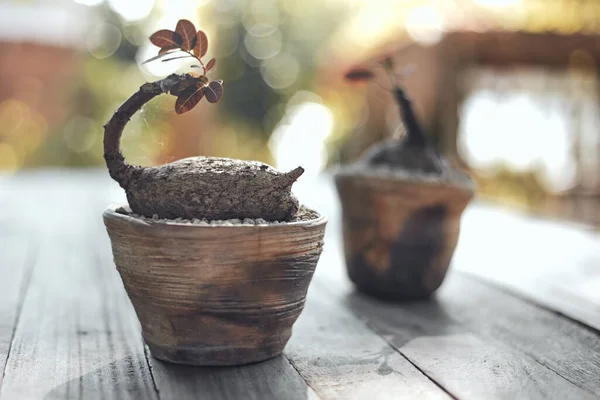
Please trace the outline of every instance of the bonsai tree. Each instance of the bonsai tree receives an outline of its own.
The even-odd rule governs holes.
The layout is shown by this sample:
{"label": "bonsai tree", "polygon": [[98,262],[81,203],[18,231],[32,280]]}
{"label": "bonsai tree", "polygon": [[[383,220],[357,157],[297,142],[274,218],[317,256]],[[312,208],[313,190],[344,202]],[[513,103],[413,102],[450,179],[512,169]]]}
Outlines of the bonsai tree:
{"label": "bonsai tree", "polygon": [[[371,166],[385,165],[410,171],[434,174],[442,174],[444,167],[444,163],[442,159],[436,152],[423,132],[413,110],[411,101],[399,83],[402,74],[397,72],[391,58],[387,57],[376,65],[387,74],[391,87],[391,91],[398,106],[405,131],[405,135],[402,140],[393,139],[384,141],[372,147],[364,156],[361,161]],[[364,82],[377,77],[374,70],[363,68],[355,68],[346,73],[345,78],[351,82]]]}
{"label": "bonsai tree", "polygon": [[[348,275],[358,289],[375,296],[390,299],[424,298],[429,296],[440,286],[443,281],[456,245],[460,228],[460,216],[473,195],[474,188],[469,177],[461,171],[450,166],[434,149],[423,132],[413,110],[411,102],[399,82],[401,78],[395,70],[391,59],[387,58],[378,64],[388,76],[393,95],[398,105],[405,132],[405,136],[381,141],[372,146],[358,162],[338,171],[335,178],[342,209],[342,220],[345,256]],[[365,81],[377,77],[374,71],[362,68],[349,71],[345,76],[350,81]]]}
{"label": "bonsai tree", "polygon": [[118,108],[104,128],[104,156],[110,175],[125,190],[129,204],[133,212],[145,216],[157,215],[161,218],[207,219],[258,218],[275,221],[287,221],[293,218],[299,207],[298,201],[291,192],[291,186],[305,171],[300,167],[286,173],[282,173],[263,163],[222,158],[196,157],[184,159],[160,166],[148,167],[133,166],[127,163],[120,149],[120,139],[125,126],[132,116],[154,97],[163,94],[176,96],[175,111],[180,114],[190,111],[204,98],[210,103],[218,103],[223,95],[223,83],[219,80],[210,81],[207,76],[216,63],[214,57],[204,64],[203,59],[209,49],[207,35],[201,30],[197,31],[192,22],[183,19],[178,21],[174,32],[163,28],[150,36],[150,41],[159,48],[158,54],[144,62],[149,62],[162,59],[162,62],[184,58],[193,58],[198,62],[190,67],[200,69],[202,73],[173,74],[161,80],[144,84]]}

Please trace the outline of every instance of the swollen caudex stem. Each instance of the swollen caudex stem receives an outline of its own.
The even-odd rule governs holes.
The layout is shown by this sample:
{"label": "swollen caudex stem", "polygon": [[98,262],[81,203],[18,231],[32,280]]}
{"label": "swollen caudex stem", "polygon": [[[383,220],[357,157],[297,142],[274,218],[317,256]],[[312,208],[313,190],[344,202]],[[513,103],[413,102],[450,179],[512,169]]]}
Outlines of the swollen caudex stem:
{"label": "swollen caudex stem", "polygon": [[186,20],[180,20],[175,31],[161,30],[151,36],[151,42],[160,47],[159,55],[147,61],[151,61],[175,53],[183,52],[188,55],[167,58],[162,61],[191,56],[197,60],[204,71],[203,75],[182,74],[169,76],[159,81],[144,84],[118,108],[104,128],[104,156],[110,175],[125,190],[130,207],[136,213],[147,216],[157,215],[162,218],[208,219],[255,218],[283,221],[292,219],[299,207],[298,201],[291,192],[292,185],[305,171],[299,167],[287,173],[282,173],[263,163],[222,158],[200,157],[188,158],[160,166],[144,167],[128,165],[121,152],[120,141],[123,130],[129,119],[149,101],[160,94],[167,93],[177,97],[175,111],[179,114],[189,111],[205,97],[210,104],[219,102],[223,94],[222,81],[209,81],[205,74],[216,64],[214,58],[204,65],[201,58],[206,54],[208,46],[206,35],[201,31],[196,31],[192,23]]}
{"label": "swollen caudex stem", "polygon": [[[414,112],[411,101],[404,90],[399,84],[394,71],[394,67],[390,58],[386,58],[381,64],[385,69],[392,87],[391,91],[399,108],[401,118],[406,133],[405,137],[399,140],[394,138],[389,139],[375,145],[367,152],[361,161],[371,165],[385,165],[410,171],[439,174],[443,172],[444,165],[441,158],[430,144],[423,132]],[[346,74],[346,79],[350,81],[364,81],[374,78],[375,74],[371,71],[366,69],[353,69]]]}

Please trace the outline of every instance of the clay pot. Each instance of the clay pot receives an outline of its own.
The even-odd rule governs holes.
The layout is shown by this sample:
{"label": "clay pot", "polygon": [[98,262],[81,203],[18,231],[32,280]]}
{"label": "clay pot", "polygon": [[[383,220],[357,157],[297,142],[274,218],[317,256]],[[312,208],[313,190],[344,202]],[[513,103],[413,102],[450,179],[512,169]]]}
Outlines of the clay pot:
{"label": "clay pot", "polygon": [[342,207],[344,249],[348,274],[359,290],[377,297],[397,300],[428,297],[442,284],[452,257],[459,235],[461,214],[473,196],[475,186],[466,174],[455,182],[439,179],[417,179],[408,175],[398,176],[393,174],[359,173],[347,169],[337,172],[335,179]]}
{"label": "clay pot", "polygon": [[322,249],[326,218],[321,216],[314,220],[270,225],[238,225],[220,226],[181,224],[151,223],[115,212],[116,206],[105,210],[103,217],[111,241],[115,264],[141,324],[143,337],[153,356],[164,361],[183,364],[207,366],[238,365],[266,360],[280,354],[290,337],[292,326],[303,309],[307,291]]}

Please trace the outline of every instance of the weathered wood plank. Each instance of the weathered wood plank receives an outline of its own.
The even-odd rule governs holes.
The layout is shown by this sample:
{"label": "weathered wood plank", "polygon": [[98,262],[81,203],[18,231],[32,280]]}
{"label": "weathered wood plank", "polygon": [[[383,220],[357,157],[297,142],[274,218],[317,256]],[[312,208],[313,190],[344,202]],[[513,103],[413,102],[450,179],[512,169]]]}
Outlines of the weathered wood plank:
{"label": "weathered wood plank", "polygon": [[[308,381],[325,400],[342,392],[353,395],[371,380],[371,376],[385,361],[373,362],[375,356],[361,355],[369,364],[348,367],[345,363],[367,339],[356,339],[362,335],[351,329],[347,343],[337,344],[343,337],[334,329],[336,323],[348,330],[351,323],[340,323],[340,314],[351,321],[358,318],[342,308],[337,319],[321,310],[340,308],[339,299],[378,330],[386,339],[425,365],[434,366],[425,371],[442,385],[456,384],[455,390],[462,393],[464,375],[452,375],[464,361],[453,350],[459,346],[476,355],[474,362],[480,381],[472,384],[478,390],[483,390],[479,382],[493,383],[512,376],[525,388],[523,393],[533,395],[549,393],[548,397],[585,395],[559,376],[599,396],[599,339],[596,333],[520,299],[452,273],[435,301],[397,305],[376,302],[368,312],[358,312],[356,303],[365,300],[352,293],[335,245],[338,240],[333,210],[326,240],[328,247],[317,270],[316,284],[309,294],[307,308],[298,322],[286,353]],[[59,245],[45,242],[33,276],[31,288],[23,304],[24,314],[15,333],[19,356],[11,353],[0,398],[79,397],[80,392],[92,397],[156,397],[145,361],[137,324],[111,261],[104,259],[87,272],[75,268],[89,262],[88,255],[98,246],[102,258],[111,257],[107,241],[82,250],[82,241],[63,233],[85,236],[91,228],[77,217],[90,210],[86,202],[104,189],[94,186],[102,179],[86,182],[83,175],[53,187],[57,182],[40,185],[56,200],[77,200],[62,211],[44,195],[43,202],[34,199],[40,188],[39,181],[25,190],[26,202],[11,201],[17,211],[31,210],[24,225],[36,223],[45,213],[44,208],[53,210],[46,225],[39,230],[49,237],[58,232]],[[274,359],[268,365],[256,364],[257,373],[247,368],[235,369],[196,370],[160,363],[168,372],[159,372],[158,361],[151,360],[161,395],[167,400],[169,393],[179,393],[189,398],[199,397],[208,386],[223,398],[232,398],[243,390],[275,396],[282,393],[300,393],[299,398],[315,396],[288,367],[284,359]],[[566,244],[561,245],[538,235],[544,249],[507,242],[513,250],[531,249],[532,272],[516,265],[530,288],[505,281],[515,273],[496,261],[508,257],[487,247],[479,248],[473,238],[481,232],[475,224],[459,247],[453,268],[460,269],[460,251],[476,248],[486,259],[472,259],[468,270],[502,283],[562,312],[566,309],[543,301],[539,293],[530,290],[546,269],[552,278],[559,277],[552,287],[575,288],[575,294],[584,293],[584,300],[579,302],[577,308],[589,314],[574,318],[574,312],[566,310],[572,318],[593,320],[597,313],[588,300],[595,299],[593,290],[584,289],[583,281],[561,267],[574,256],[572,252],[560,252],[576,242],[576,235]],[[596,271],[594,240],[585,240],[576,269]],[[443,344],[449,360],[456,360],[449,368],[437,363],[438,348],[428,351],[432,343]],[[489,242],[505,241],[520,230],[517,225],[498,230],[499,237]],[[497,398],[516,394],[505,387],[495,387]],[[505,367],[499,372],[485,365],[490,359]],[[275,381],[256,383],[255,376],[275,376]],[[322,300],[312,300],[314,290],[326,292]],[[336,383],[358,389],[354,392],[336,389]],[[345,382],[344,374],[354,374],[355,382]],[[99,204],[94,204],[97,220],[101,225]],[[320,209],[328,213],[324,200],[318,200]],[[325,367],[321,360],[330,358],[336,361]],[[371,353],[380,355],[385,341],[379,340],[383,345]],[[488,216],[486,224],[495,225],[496,219]],[[541,255],[541,264],[533,258],[536,253]],[[47,182],[52,176],[43,175],[41,181]],[[77,336],[77,317],[82,327]],[[293,356],[294,350],[300,354],[297,361]],[[548,247],[554,256],[546,257]],[[421,336],[434,336],[433,342]],[[9,284],[9,291],[20,285]],[[295,349],[297,338],[303,342]],[[350,349],[348,343],[355,343],[356,348]],[[65,263],[66,254],[73,258]],[[510,220],[512,214],[501,214]],[[465,285],[453,284],[457,279]],[[542,364],[558,374],[542,368]]]}
{"label": "weathered wood plank", "polygon": [[214,400],[228,399],[269,400],[315,400],[320,399],[282,355],[273,359],[259,363],[236,367],[190,367],[162,362],[153,358],[149,359],[161,399],[173,399],[182,400],[204,398]]}
{"label": "weathered wood plank", "polygon": [[472,334],[460,334],[443,336],[427,336],[416,338],[400,348],[400,351],[436,381],[460,399],[525,399],[530,400],[541,399],[593,399],[597,397],[582,390],[533,360],[509,348],[478,337]]}
{"label": "weathered wood plank", "polygon": [[89,239],[90,226],[84,215],[72,211],[65,214],[72,218],[79,218],[81,228],[70,235],[58,234],[44,237],[32,276],[30,287],[25,297],[0,393],[0,399],[81,398],[113,398],[152,399],[157,398],[145,358],[137,323],[114,270],[106,270],[104,264],[95,259],[95,255],[108,249],[108,242],[98,243]]}
{"label": "weathered wood plank", "polygon": [[523,352],[577,385],[600,396],[600,334],[592,329],[586,328],[579,324],[491,286],[462,274],[452,274],[446,287],[440,292],[439,299],[445,309],[456,320],[481,334],[498,339],[510,346]]}
{"label": "weathered wood plank", "polygon": [[32,264],[36,256],[35,238],[27,232],[17,232],[6,229],[0,231],[0,243],[2,243],[2,251],[0,251],[0,389],[2,386],[4,369],[9,355],[14,332],[18,319],[24,295],[28,288]]}
{"label": "weathered wood plank", "polygon": [[[399,304],[381,303],[356,293],[350,293],[347,297],[348,306],[386,339],[425,371],[431,372],[430,376],[460,398],[469,398],[468,394],[482,395],[486,398],[510,398],[517,395],[502,383],[507,379],[516,379],[522,389],[524,398],[585,398],[593,394],[600,395],[600,340],[596,334],[572,322],[517,298],[498,291],[489,286],[465,277],[455,272],[450,275],[434,300],[426,302],[403,303]],[[471,355],[464,358],[446,346],[447,340],[457,341],[456,347],[463,347],[466,354]],[[451,386],[455,379],[453,368],[464,371],[465,375],[459,386]],[[480,386],[482,382],[488,382],[489,376],[495,376],[497,385]],[[497,354],[497,365],[511,365],[499,369],[493,366],[491,354]],[[466,380],[471,382],[473,392],[466,392]],[[435,337],[428,341],[423,341],[423,337]],[[478,367],[471,371],[471,364]]]}
{"label": "weathered wood plank", "polygon": [[[339,300],[328,293],[336,282],[328,282],[326,287],[316,278],[309,291],[305,310],[295,325],[292,337],[285,350],[285,354],[311,387],[324,399],[363,399],[367,398],[386,399],[447,399],[451,398],[383,340],[360,320],[340,304]],[[329,265],[322,264],[318,268],[328,269]]]}
{"label": "weathered wood plank", "polygon": [[526,298],[546,307],[557,311],[596,329],[600,330],[600,252],[600,234],[587,227],[561,221],[535,218],[484,204],[479,204],[468,208],[463,217],[461,234],[451,268],[469,273],[486,280],[510,289]]}

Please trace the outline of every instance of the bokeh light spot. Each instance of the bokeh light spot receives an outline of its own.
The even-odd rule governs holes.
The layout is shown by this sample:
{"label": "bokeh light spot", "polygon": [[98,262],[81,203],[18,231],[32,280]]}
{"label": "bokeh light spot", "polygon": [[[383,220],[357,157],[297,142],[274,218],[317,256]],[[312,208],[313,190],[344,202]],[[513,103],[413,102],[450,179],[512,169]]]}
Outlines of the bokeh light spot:
{"label": "bokeh light spot", "polygon": [[261,38],[262,37],[266,37],[274,33],[278,30],[278,25],[274,24],[260,23],[255,23],[248,31],[248,33],[252,36]]}
{"label": "bokeh light spot", "polygon": [[271,0],[255,0],[249,3],[249,7],[244,13],[242,17],[242,23],[246,30],[249,31],[258,24],[277,26],[279,25],[280,21],[279,11],[277,5]]}
{"label": "bokeh light spot", "polygon": [[29,117],[24,123],[19,135],[19,141],[22,145],[25,151],[32,152],[40,146],[46,136],[48,129],[48,124],[45,118],[40,113],[32,112]]}
{"label": "bokeh light spot", "polygon": [[20,168],[23,161],[14,146],[8,143],[4,143],[0,142],[0,170],[14,171]]}
{"label": "bokeh light spot", "polygon": [[291,55],[287,53],[279,53],[278,55],[270,59],[264,61],[261,66],[261,74],[265,82],[271,87],[275,89],[282,89],[291,86],[296,81],[300,68],[300,67],[296,59]]}
{"label": "bokeh light spot", "polygon": [[83,116],[75,116],[65,126],[63,133],[63,139],[67,147],[74,152],[79,153],[87,152],[92,149],[97,139],[97,135],[93,134],[94,128],[96,124],[94,120]]}
{"label": "bokeh light spot", "polygon": [[441,39],[443,32],[443,25],[439,14],[435,8],[431,6],[418,6],[411,9],[405,20],[405,27],[410,37],[417,42],[426,45],[432,45],[436,43]]}
{"label": "bokeh light spot", "polygon": [[29,112],[29,107],[23,102],[13,99],[9,99],[0,103],[0,137],[4,136],[5,137],[11,136],[16,134]]}
{"label": "bokeh light spot", "polygon": [[86,45],[89,51],[95,58],[102,59],[112,56],[120,46],[122,38],[121,30],[115,25],[108,23],[99,23],[90,30],[86,39]]}
{"label": "bokeh light spot", "polygon": [[261,60],[269,59],[277,55],[281,51],[283,39],[280,30],[275,30],[272,34],[262,37],[257,37],[247,33],[244,39],[244,44],[249,54],[255,58]]}

